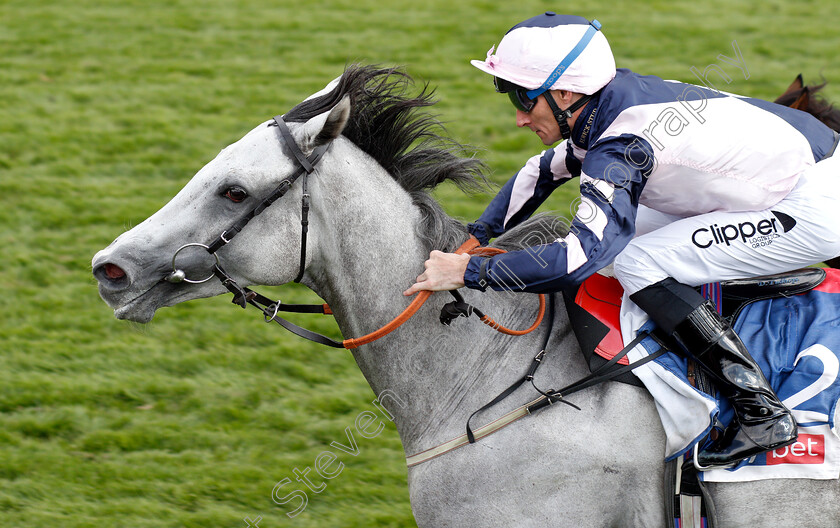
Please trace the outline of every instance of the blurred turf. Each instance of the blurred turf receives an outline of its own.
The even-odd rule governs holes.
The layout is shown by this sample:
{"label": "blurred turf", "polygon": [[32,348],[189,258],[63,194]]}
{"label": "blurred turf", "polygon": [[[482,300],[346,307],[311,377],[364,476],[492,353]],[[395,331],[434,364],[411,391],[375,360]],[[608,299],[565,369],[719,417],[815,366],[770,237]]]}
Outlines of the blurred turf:
{"label": "blurred turf", "polygon": [[[532,0],[504,3],[475,0],[384,3],[370,0],[292,1],[76,1],[3,0],[0,4],[0,300],[0,527],[238,527],[261,515],[260,527],[289,526],[412,526],[402,451],[393,424],[375,439],[358,439],[359,457],[341,457],[346,469],[293,520],[270,499],[275,484],[310,465],[370,405],[374,396],[349,355],[299,340],[229,307],[227,298],[199,301],[164,310],[146,327],[118,322],[98,298],[89,259],[117,235],[157,210],[206,162],[261,121],[284,111],[327,83],[351,61],[405,65],[410,74],[437,87],[437,111],[455,139],[479,147],[492,170],[491,179],[500,184],[543,145],[529,132],[516,129],[509,102],[493,92],[488,78],[470,66],[514,23],[547,9],[561,10],[564,6]],[[827,96],[840,101],[840,67],[835,36],[840,6],[831,0],[792,2],[694,1],[599,2],[574,13],[601,20],[620,67],[695,83],[690,67],[705,68],[721,53],[732,56],[731,41],[736,40],[751,73],[747,80],[734,69],[728,91],[772,99],[801,71],[809,82],[828,80]],[[477,217],[489,199],[444,187],[435,193],[450,213],[467,221]],[[576,192],[573,184],[555,194],[545,208],[565,212]],[[334,324],[323,318],[295,317],[296,321],[338,338]],[[312,293],[291,285],[283,296],[290,302],[313,302]]]}

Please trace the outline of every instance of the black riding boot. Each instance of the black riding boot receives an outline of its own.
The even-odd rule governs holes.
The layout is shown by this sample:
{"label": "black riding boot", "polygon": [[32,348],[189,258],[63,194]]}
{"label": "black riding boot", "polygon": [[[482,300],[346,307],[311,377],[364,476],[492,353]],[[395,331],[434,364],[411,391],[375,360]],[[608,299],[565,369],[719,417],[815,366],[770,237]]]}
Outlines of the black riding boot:
{"label": "black riding boot", "polygon": [[763,374],[736,333],[716,311],[711,303],[707,301],[690,314],[684,322],[677,326],[674,336],[700,364],[706,368],[718,382],[719,390],[728,398],[735,412],[736,422],[733,429],[728,429],[723,438],[732,441],[720,443],[698,453],[698,465],[703,466],[727,466],[756,454],[788,445],[796,441],[797,435],[796,423],[790,411],[780,402]]}
{"label": "black riding boot", "polygon": [[[735,422],[728,428],[722,439],[709,449],[698,452],[698,463],[702,466],[727,466],[759,453],[788,445],[797,440],[797,426],[792,414],[778,399],[765,377],[734,330],[716,311],[711,303],[698,294],[694,289],[670,279],[666,279],[630,296],[644,310],[714,377],[722,394],[728,398],[735,412]],[[673,303],[662,302],[673,296]]]}

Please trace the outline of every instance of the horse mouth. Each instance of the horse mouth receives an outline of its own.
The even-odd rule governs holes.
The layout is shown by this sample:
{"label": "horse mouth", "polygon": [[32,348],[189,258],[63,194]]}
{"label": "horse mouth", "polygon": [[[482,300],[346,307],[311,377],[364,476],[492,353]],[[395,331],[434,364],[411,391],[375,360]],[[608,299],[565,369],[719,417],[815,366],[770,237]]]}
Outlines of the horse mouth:
{"label": "horse mouth", "polygon": [[[161,281],[156,283],[148,289],[130,300],[117,306],[113,306],[115,318],[122,320],[127,320],[145,324],[151,321],[158,307],[162,307],[159,303],[161,296],[153,295],[159,292],[167,283]],[[100,291],[100,294],[107,303],[108,299]]]}
{"label": "horse mouth", "polygon": [[208,284],[190,285],[182,283],[173,284],[162,279],[152,284],[149,288],[126,301],[114,298],[113,294],[106,289],[100,288],[100,295],[107,304],[114,309],[114,316],[118,319],[131,321],[145,324],[151,321],[158,309],[175,305],[179,303],[199,298],[211,297],[227,292],[220,284]]}

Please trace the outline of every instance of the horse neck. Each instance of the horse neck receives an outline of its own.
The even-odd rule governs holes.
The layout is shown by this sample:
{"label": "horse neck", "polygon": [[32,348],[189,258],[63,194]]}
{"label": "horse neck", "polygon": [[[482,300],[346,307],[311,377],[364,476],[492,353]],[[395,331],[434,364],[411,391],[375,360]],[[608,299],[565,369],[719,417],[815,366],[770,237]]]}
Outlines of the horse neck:
{"label": "horse neck", "polygon": [[[313,222],[309,233],[318,235],[317,254],[312,256],[305,283],[330,304],[344,337],[359,337],[381,327],[401,313],[411,300],[401,294],[422,271],[429,250],[418,234],[421,214],[407,193],[384,170],[367,157],[360,158],[352,146],[341,140],[332,148],[331,161],[357,158],[349,175],[344,163],[343,174],[328,173],[316,176],[318,187],[313,190]],[[476,320],[457,320],[450,328],[439,324],[440,308],[452,299],[446,291],[433,294],[414,317],[386,337],[353,350],[354,358],[377,396],[388,390],[392,400],[383,402],[392,414],[407,453],[447,439],[443,437],[462,434],[464,418],[524,373],[547,333],[547,323],[528,336],[514,338],[498,334]],[[511,327],[524,329],[533,322],[537,309],[537,296],[506,293],[464,291],[467,300]],[[555,358],[568,366],[570,345],[562,342]],[[567,377],[568,369],[553,368],[552,386]],[[556,343],[567,339],[567,325],[555,325]]]}
{"label": "horse neck", "polygon": [[[428,256],[428,251],[413,233],[421,218],[410,197],[385,170],[342,137],[335,141],[323,163],[324,169],[311,178],[312,213],[310,235],[314,242],[304,282],[330,304],[344,336],[358,336],[386,323],[395,316],[394,309],[405,301],[401,294],[423,269],[422,263]],[[342,162],[350,159],[355,160],[348,166]]]}

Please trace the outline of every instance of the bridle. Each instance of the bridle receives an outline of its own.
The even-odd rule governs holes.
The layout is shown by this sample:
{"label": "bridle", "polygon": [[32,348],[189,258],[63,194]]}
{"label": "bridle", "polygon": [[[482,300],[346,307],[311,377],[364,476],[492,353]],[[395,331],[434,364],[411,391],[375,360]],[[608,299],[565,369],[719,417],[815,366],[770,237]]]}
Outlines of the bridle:
{"label": "bridle", "polygon": [[[298,146],[281,116],[276,116],[268,126],[277,125],[282,138],[297,162],[298,168],[292,175],[284,178],[269,196],[225,230],[211,244],[189,243],[176,250],[172,260],[173,271],[160,280],[172,283],[185,282],[195,284],[206,282],[217,276],[225,288],[234,295],[232,302],[243,308],[249,304],[261,310],[267,323],[273,321],[300,337],[331,347],[353,349],[387,335],[412,317],[431,295],[431,291],[421,291],[401,314],[379,329],[362,337],[337,341],[298,326],[278,316],[278,312],[333,314],[327,304],[315,305],[286,304],[272,300],[246,287],[242,287],[223,269],[217,251],[228,243],[255,217],[287,193],[295,181],[302,178],[303,189],[301,227],[302,232],[299,271],[294,282],[299,282],[304,276],[310,199],[307,189],[307,176],[312,173],[331,143],[318,147],[307,157]],[[576,407],[562,397],[622,374],[623,370],[616,373],[604,374],[599,370],[571,385],[560,390],[542,391],[534,385],[541,397],[472,432],[470,421],[475,415],[499,403],[525,382],[533,382],[535,373],[543,360],[552,331],[554,298],[549,304],[549,323],[540,352],[534,357],[525,375],[487,404],[472,414],[467,422],[466,434],[426,451],[407,457],[408,466],[412,467],[493,433],[524,416],[558,401]],[[546,311],[546,296],[541,294],[538,315],[532,326],[524,330],[513,330],[506,328],[464,301],[458,291],[452,290],[455,301],[445,306],[441,314],[441,323],[448,325],[455,317],[476,314],[483,323],[500,332],[509,335],[523,335],[531,332],[540,326]],[[187,279],[185,272],[176,266],[177,255],[187,247],[202,247],[215,258],[214,274],[200,280]],[[480,247],[478,240],[472,236],[454,252],[488,256],[505,252],[497,248]],[[642,339],[641,335],[601,369],[611,367]],[[621,369],[633,368],[661,355],[661,351]]]}
{"label": "bridle", "polygon": [[[211,244],[189,243],[182,246],[174,253],[172,260],[173,270],[161,280],[172,283],[185,282],[195,284],[206,282],[214,277],[218,278],[226,289],[234,295],[232,302],[245,309],[249,304],[261,310],[266,322],[274,321],[298,336],[330,347],[352,349],[380,338],[394,330],[415,314],[433,292],[421,291],[402,313],[380,329],[361,337],[337,341],[298,326],[278,316],[278,312],[311,313],[333,315],[327,304],[311,305],[288,304],[272,300],[246,287],[242,287],[223,269],[217,251],[228,243],[254,218],[287,193],[291,187],[300,178],[302,182],[301,246],[298,276],[293,280],[300,283],[305,271],[310,196],[307,187],[307,176],[313,172],[331,143],[317,147],[309,156],[305,155],[297,144],[282,116],[276,116],[268,126],[277,126],[283,141],[297,162],[298,168],[293,174],[283,179],[270,195],[224,231]],[[201,247],[215,258],[213,274],[201,280],[188,279],[184,270],[178,268],[176,261],[178,254],[187,247]],[[485,323],[500,332],[510,335],[522,335],[536,329],[541,323],[545,310],[545,296],[541,295],[539,312],[535,323],[526,330],[511,330],[502,326],[481,312],[466,304],[457,292],[453,293],[465,316],[474,313]],[[477,240],[473,236],[454,252],[489,255],[504,252],[494,248],[480,248]]]}
{"label": "bridle", "polygon": [[[279,127],[283,142],[291,151],[298,164],[298,169],[291,175],[283,179],[270,195],[224,231],[209,245],[195,243],[187,244],[178,249],[173,257],[173,271],[165,278],[169,283],[185,282],[197,284],[210,280],[213,276],[217,276],[224,281],[229,280],[231,285],[236,282],[221,268],[219,258],[216,252],[227,244],[254,218],[287,193],[296,180],[302,177],[302,185],[303,189],[301,211],[301,247],[299,271],[293,282],[300,282],[305,272],[305,265],[310,203],[310,196],[307,189],[307,176],[315,170],[315,166],[329,147],[330,143],[317,147],[308,158],[299,148],[282,116],[275,116],[272,125]],[[207,252],[214,256],[216,261],[214,274],[202,280],[187,280],[184,271],[177,268],[175,261],[178,253],[187,247],[197,246],[205,248]]]}
{"label": "bridle", "polygon": [[[249,289],[241,286],[222,267],[217,251],[226,245],[253,219],[286,194],[299,178],[302,182],[301,221],[301,246],[299,264],[299,270],[294,282],[300,282],[305,272],[310,203],[307,176],[312,173],[331,143],[317,147],[309,156],[305,155],[297,144],[282,116],[275,116],[269,126],[277,126],[284,143],[288,148],[299,166],[294,173],[283,179],[270,194],[251,210],[226,229],[213,241],[209,245],[198,243],[189,243],[182,246],[173,254],[172,263],[173,270],[163,280],[172,283],[186,282],[193,284],[203,283],[217,277],[229,292],[234,294],[233,302],[243,308],[250,304],[258,307],[264,312],[267,321],[275,320],[300,336],[331,346],[341,346],[341,344],[322,336],[315,334],[277,317],[279,311],[289,311],[301,313],[331,313],[326,305],[284,305],[279,301],[272,301]],[[202,247],[215,258],[214,272],[204,279],[196,280],[188,279],[184,270],[178,268],[176,261],[178,254],[188,247]]]}
{"label": "bridle", "polygon": [[[315,170],[315,166],[332,143],[319,146],[307,157],[298,146],[282,116],[275,116],[272,121],[278,127],[283,138],[283,142],[291,151],[299,166],[295,173],[281,181],[277,188],[264,200],[230,227],[224,231],[207,249],[209,253],[213,254],[227,243],[246,226],[249,221],[261,213],[277,200],[285,195],[297,179],[302,177],[301,232],[301,246],[299,270],[294,282],[300,282],[305,272],[305,265],[308,229],[308,215],[310,207],[310,197],[307,186],[307,176]],[[225,274],[226,278],[230,277]]]}

